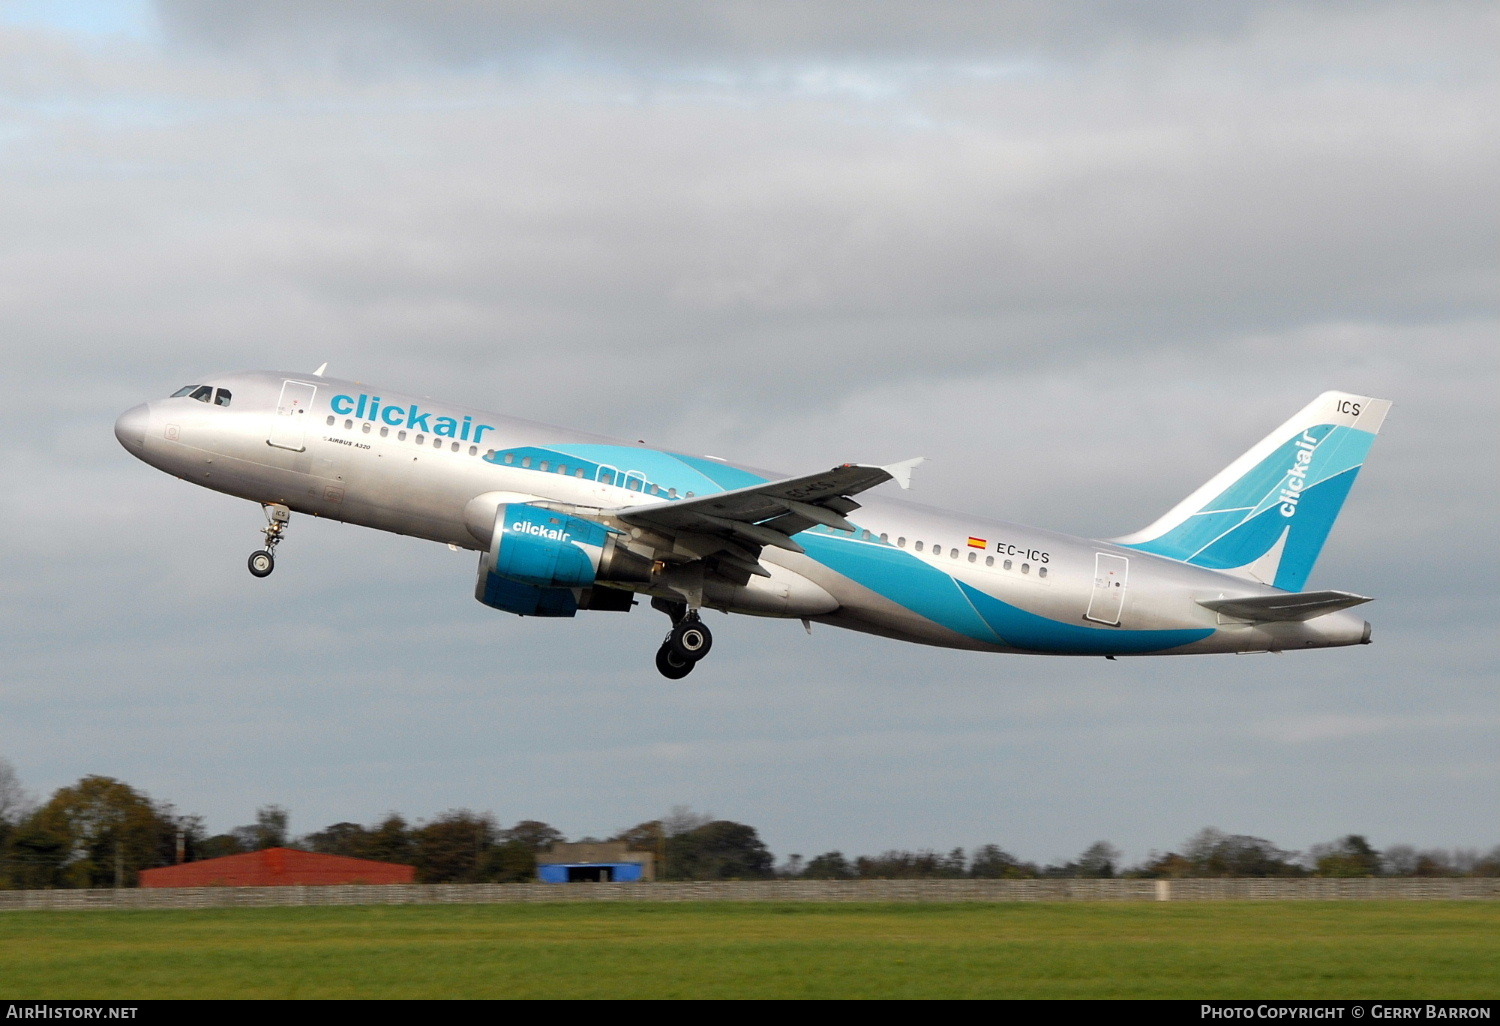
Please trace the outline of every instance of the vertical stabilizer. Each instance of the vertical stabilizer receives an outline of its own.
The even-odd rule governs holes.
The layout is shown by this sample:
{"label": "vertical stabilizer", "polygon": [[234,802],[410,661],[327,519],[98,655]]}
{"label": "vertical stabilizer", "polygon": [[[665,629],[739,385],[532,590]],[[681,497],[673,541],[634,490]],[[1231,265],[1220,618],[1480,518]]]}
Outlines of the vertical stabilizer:
{"label": "vertical stabilizer", "polygon": [[1391,405],[1390,401],[1330,390],[1319,397],[1149,527],[1114,541],[1121,545],[1229,573],[1291,591],[1301,591]]}

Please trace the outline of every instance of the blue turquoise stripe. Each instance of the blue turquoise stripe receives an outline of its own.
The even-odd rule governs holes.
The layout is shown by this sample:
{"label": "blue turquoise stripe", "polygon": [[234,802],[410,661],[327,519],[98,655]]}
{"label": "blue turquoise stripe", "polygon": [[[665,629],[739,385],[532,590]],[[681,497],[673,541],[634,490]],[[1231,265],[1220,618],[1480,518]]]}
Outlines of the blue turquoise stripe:
{"label": "blue turquoise stripe", "polygon": [[1127,630],[1062,623],[1019,608],[960,581],[907,551],[888,546],[853,542],[839,538],[807,533],[797,536],[810,555],[831,569],[923,617],[974,640],[1039,652],[1074,654],[1140,654],[1177,648],[1213,635],[1213,628],[1166,630]]}
{"label": "blue turquoise stripe", "polygon": [[1306,430],[1318,442],[1292,516],[1283,515],[1283,491],[1297,456],[1299,436],[1287,441],[1202,508],[1158,537],[1144,542],[1126,543],[1128,547],[1217,570],[1242,568],[1267,554],[1285,536],[1286,540],[1275,581],[1275,586],[1298,591],[1306,581],[1376,436],[1369,432],[1325,423]]}

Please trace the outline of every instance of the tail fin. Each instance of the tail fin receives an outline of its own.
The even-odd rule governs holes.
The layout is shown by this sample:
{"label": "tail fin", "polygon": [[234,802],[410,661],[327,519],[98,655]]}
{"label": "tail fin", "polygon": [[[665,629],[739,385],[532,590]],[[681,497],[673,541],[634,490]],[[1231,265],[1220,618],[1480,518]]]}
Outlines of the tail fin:
{"label": "tail fin", "polygon": [[1301,591],[1391,405],[1391,401],[1331,391],[1320,396],[1149,527],[1113,541],[1119,544],[1265,583],[1290,591]]}

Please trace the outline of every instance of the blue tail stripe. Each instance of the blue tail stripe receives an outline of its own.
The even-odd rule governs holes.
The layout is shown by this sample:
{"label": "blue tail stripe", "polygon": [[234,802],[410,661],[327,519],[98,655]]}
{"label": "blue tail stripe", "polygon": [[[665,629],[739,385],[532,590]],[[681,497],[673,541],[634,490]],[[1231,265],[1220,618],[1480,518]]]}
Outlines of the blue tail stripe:
{"label": "blue tail stripe", "polygon": [[1213,628],[1142,630],[1125,630],[1117,628],[1093,628],[1059,622],[1015,607],[962,582],[956,582],[989,624],[1014,647],[1054,653],[1077,654],[1138,654],[1180,647],[1214,634]]}
{"label": "blue tail stripe", "polygon": [[1276,586],[1297,590],[1305,583],[1349,491],[1373,444],[1374,433],[1325,423],[1306,430],[1318,442],[1307,470],[1306,484],[1289,504],[1284,491],[1298,452],[1298,438],[1289,439],[1200,510],[1155,539],[1125,544],[1129,547],[1221,571],[1244,567],[1267,554],[1285,535],[1286,543],[1276,574]]}

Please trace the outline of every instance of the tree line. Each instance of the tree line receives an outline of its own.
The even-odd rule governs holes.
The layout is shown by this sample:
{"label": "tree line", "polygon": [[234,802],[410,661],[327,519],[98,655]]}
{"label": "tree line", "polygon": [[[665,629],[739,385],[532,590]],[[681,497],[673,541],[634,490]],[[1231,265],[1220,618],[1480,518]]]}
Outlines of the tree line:
{"label": "tree line", "polygon": [[[258,809],[254,823],[209,836],[200,817],[187,815],[121,781],[93,774],[55,792],[44,802],[33,801],[22,791],[10,765],[0,758],[0,888],[135,887],[143,869],[282,846],[415,866],[420,883],[535,881],[538,854],[566,837],[547,823],[528,819],[503,827],[489,814],[459,808],[415,823],[394,812],[369,825],[343,821],[298,837],[289,834],[289,812],[273,804]],[[1072,860],[1050,865],[1021,860],[996,844],[945,852],[893,850],[851,857],[835,850],[807,858],[795,853],[778,864],[752,826],[699,814],[681,806],[663,817],[634,825],[607,838],[584,837],[578,841],[619,841],[656,857],[659,880],[779,879],[987,879],[1247,877],[1433,877],[1500,876],[1500,845],[1486,853],[1393,845],[1378,851],[1361,835],[1348,835],[1301,852],[1283,850],[1267,840],[1205,827],[1173,852],[1153,853],[1137,865],[1123,865],[1120,851],[1106,841],[1095,842]]]}

